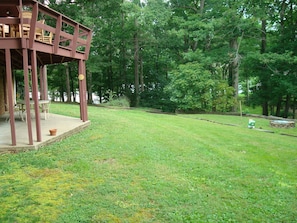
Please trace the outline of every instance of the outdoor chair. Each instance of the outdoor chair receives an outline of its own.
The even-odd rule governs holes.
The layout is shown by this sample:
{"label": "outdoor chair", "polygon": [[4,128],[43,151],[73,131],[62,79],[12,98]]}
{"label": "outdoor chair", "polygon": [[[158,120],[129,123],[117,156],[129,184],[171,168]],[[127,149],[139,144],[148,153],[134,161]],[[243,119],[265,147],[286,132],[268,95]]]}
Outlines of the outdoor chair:
{"label": "outdoor chair", "polygon": [[[31,24],[23,24],[23,37],[27,38],[29,37],[30,25]],[[31,19],[32,17],[32,12],[30,11],[23,11],[22,13],[22,17],[24,18]]]}
{"label": "outdoor chair", "polygon": [[[47,33],[46,33],[44,29],[37,27],[35,30],[35,39],[43,42],[52,44],[52,41],[53,35],[51,32]],[[30,26],[30,24],[23,24],[23,37],[28,38],[29,38]],[[31,19],[32,17],[32,12],[30,11],[24,11],[22,12],[23,18],[26,18]],[[45,20],[43,18],[42,20],[38,20],[37,23],[40,23],[45,24]]]}
{"label": "outdoor chair", "polygon": [[5,37],[4,28],[4,24],[0,24],[0,37]]}
{"label": "outdoor chair", "polygon": [[[22,119],[23,122],[22,113],[22,112],[20,108],[17,104],[15,104],[13,110],[15,118],[16,116],[16,112],[21,120]],[[9,108],[8,104],[5,104],[5,108],[7,116],[6,118],[6,122],[8,122],[10,119],[10,115]]]}
{"label": "outdoor chair", "polygon": [[52,32],[49,32],[48,35],[46,35],[44,30],[42,30],[42,36],[40,37],[42,37],[41,41],[47,43],[52,44],[53,34]]}
{"label": "outdoor chair", "polygon": [[9,26],[10,30],[10,37],[20,37],[20,25],[18,24],[12,24]]}
{"label": "outdoor chair", "polygon": [[[44,120],[48,119],[49,117],[50,101],[51,100],[43,100],[47,102],[45,103],[41,103],[40,106],[40,112],[44,114]],[[43,101],[42,99],[41,101]]]}
{"label": "outdoor chair", "polygon": [[4,24],[0,24],[0,37],[8,37],[10,33],[10,31],[9,33],[10,27],[8,25]]}

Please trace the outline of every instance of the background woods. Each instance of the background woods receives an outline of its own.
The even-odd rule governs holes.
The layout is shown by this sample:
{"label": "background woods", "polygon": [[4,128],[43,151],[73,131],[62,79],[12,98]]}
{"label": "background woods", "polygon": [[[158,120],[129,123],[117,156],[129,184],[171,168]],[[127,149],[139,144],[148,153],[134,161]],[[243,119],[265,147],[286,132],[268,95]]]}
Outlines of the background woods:
{"label": "background woods", "polygon": [[[239,101],[252,105],[260,105],[264,115],[294,116],[297,96],[296,55],[296,38],[297,6],[294,0],[265,0],[260,2],[253,0],[202,0],[198,1],[190,0],[179,1],[175,0],[112,0],[108,1],[92,0],[65,0],[59,1],[49,0],[44,3],[93,29],[93,39],[90,56],[87,66],[89,103],[101,103],[123,97],[130,102],[130,106],[146,106],[158,108],[169,111],[173,111],[177,109],[201,111],[238,111],[238,105]],[[75,101],[75,95],[77,72],[76,64],[65,64],[48,68],[51,75],[50,90],[62,101]]]}

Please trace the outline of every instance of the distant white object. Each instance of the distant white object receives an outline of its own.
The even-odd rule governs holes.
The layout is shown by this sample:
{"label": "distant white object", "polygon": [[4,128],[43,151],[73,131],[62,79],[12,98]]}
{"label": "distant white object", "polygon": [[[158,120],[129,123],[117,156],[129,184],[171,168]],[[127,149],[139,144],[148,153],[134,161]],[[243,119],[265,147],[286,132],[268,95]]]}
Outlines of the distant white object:
{"label": "distant white object", "polygon": [[249,119],[248,126],[248,128],[253,129],[251,128],[255,128],[255,120],[251,119]]}

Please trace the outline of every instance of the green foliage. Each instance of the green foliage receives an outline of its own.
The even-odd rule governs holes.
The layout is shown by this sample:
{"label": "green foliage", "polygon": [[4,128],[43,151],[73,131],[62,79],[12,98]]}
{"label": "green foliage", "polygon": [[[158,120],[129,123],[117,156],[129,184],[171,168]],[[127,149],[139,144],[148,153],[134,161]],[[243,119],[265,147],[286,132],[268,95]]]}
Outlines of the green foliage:
{"label": "green foliage", "polygon": [[108,106],[125,107],[130,107],[130,103],[129,99],[125,96],[119,96],[115,93],[117,92],[113,92],[110,90],[108,90],[105,95],[106,95],[105,99],[108,101],[105,103],[104,104]]}
{"label": "green foliage", "polygon": [[176,103],[170,100],[170,98],[169,94],[165,92],[161,89],[156,88],[156,89],[151,90],[142,92],[140,95],[140,106],[144,107],[148,107],[153,108],[160,109],[165,112],[175,112],[177,108]]}
{"label": "green foliage", "polygon": [[213,89],[213,103],[212,101],[213,107],[213,111],[226,112],[231,111],[232,108],[236,102],[234,96],[233,98],[234,92],[234,88],[229,86],[227,82],[223,80],[219,80],[215,82],[217,83],[216,84]]}
{"label": "green foliage", "polygon": [[171,93],[171,100],[176,103],[179,109],[186,110],[210,110],[211,108],[210,102],[211,98],[211,90],[214,84],[213,80],[211,80],[211,76],[210,72],[204,69],[200,64],[196,63],[187,63],[178,67],[176,71],[172,72],[169,76],[171,80],[170,84],[167,86],[166,91]]}
{"label": "green foliage", "polygon": [[[276,53],[272,53],[258,54],[259,53],[250,54],[246,57],[243,65],[245,69],[250,71],[252,76],[256,76],[258,83],[254,87],[250,89],[252,92],[251,103],[255,105],[261,105],[266,101],[271,107],[275,106],[279,103],[279,99],[288,95],[289,95],[295,98],[297,97],[296,91],[297,81],[295,67],[296,69],[296,57],[290,52],[280,54]],[[253,64],[252,68],[249,64]]]}
{"label": "green foliage", "polygon": [[[241,84],[247,86],[251,79],[259,81],[262,85],[261,90],[245,89],[248,104],[252,101],[255,105],[267,104],[275,106],[282,101],[280,106],[283,111],[285,106],[296,107],[296,80],[295,76],[296,64],[296,23],[297,8],[295,1],[249,0],[229,0],[225,1],[215,0],[208,1],[180,0],[117,1],[77,0],[67,4],[70,1],[50,1],[50,6],[72,18],[92,28],[93,32],[93,38],[90,56],[87,70],[93,75],[88,88],[101,96],[109,89],[120,94],[125,94],[130,100],[132,105],[137,103],[138,95],[132,94],[135,86],[136,69],[139,71],[139,79],[144,82],[139,84],[146,87],[145,91],[153,86],[163,86],[156,91],[162,92],[165,86],[163,80],[170,73],[172,79],[175,72],[180,72],[180,78],[190,83],[192,79],[181,75],[194,76],[188,73],[197,73],[197,68],[186,65],[189,62],[202,64],[198,72],[200,76],[210,77],[206,80],[197,78],[197,83],[205,81],[205,88],[190,84],[180,92],[168,86],[166,94],[172,96],[173,102],[179,104],[180,108],[187,109],[210,110],[227,110],[235,100],[230,98],[231,89],[220,81],[229,79],[229,86],[238,87],[233,81],[238,77]],[[157,101],[152,95],[156,92],[147,92],[142,95],[142,104],[154,107],[163,107],[161,99]],[[221,64],[223,70],[220,78],[213,76],[212,64]],[[57,79],[49,76],[51,84],[59,84]],[[63,86],[59,86],[59,91],[64,91]],[[210,93],[205,89],[215,89]],[[136,47],[135,37],[139,40]],[[178,68],[180,65],[188,67]],[[139,53],[139,59],[135,58]],[[153,98],[154,100],[144,102]]]}
{"label": "green foliage", "polygon": [[128,98],[124,96],[120,96],[120,97],[111,100],[106,103],[107,106],[125,107],[130,107],[130,102]]}
{"label": "green foliage", "polygon": [[203,66],[197,63],[192,62],[179,66],[176,71],[172,72],[170,76],[171,81],[167,87],[165,92],[170,93],[170,99],[177,105],[179,109],[183,110],[210,111],[229,111],[234,104],[234,100],[233,95],[234,89],[227,84],[226,81],[218,79],[212,75],[210,71],[206,70]]}

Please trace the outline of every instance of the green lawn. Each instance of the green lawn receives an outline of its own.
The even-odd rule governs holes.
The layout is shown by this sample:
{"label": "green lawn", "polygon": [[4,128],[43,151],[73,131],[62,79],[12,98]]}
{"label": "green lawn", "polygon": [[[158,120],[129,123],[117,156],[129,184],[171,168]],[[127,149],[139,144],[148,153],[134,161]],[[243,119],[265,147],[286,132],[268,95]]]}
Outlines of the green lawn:
{"label": "green lawn", "polygon": [[[151,113],[140,110],[116,109],[102,108],[91,106],[88,111],[92,125],[82,132],[50,146],[35,151],[17,154],[0,155],[0,222],[119,222],[283,222],[296,222],[297,210],[297,138],[281,135],[283,133],[297,136],[297,129],[283,130],[274,130],[276,133],[268,133],[247,128],[248,117],[242,117],[211,115],[171,115]],[[79,107],[76,105],[54,104],[51,105],[51,112],[79,117]],[[264,119],[256,119],[256,128],[269,129],[269,121]]]}

